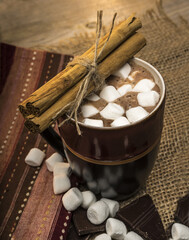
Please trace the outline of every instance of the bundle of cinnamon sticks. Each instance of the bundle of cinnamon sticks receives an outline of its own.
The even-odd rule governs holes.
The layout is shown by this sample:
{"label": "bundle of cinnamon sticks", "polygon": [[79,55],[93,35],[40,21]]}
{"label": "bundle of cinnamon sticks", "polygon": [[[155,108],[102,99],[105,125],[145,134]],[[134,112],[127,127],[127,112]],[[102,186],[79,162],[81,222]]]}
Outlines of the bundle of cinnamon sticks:
{"label": "bundle of cinnamon sticks", "polygon": [[[72,66],[70,65],[38,89],[19,105],[20,112],[21,112],[25,119],[25,126],[32,132],[36,132],[41,133],[62,115],[68,111],[73,102],[88,71],[87,67],[79,64]],[[141,21],[132,14],[129,18],[122,22],[114,28],[108,41],[97,63],[98,74],[104,79],[108,77],[120,68],[130,59],[145,46],[146,42],[144,37],[141,33],[135,32],[142,27]],[[92,61],[94,59],[95,45],[94,45],[79,57]],[[102,38],[101,38],[98,45],[97,52],[100,52],[109,35],[107,34]],[[94,84],[91,80],[86,94],[90,94],[95,88]]]}

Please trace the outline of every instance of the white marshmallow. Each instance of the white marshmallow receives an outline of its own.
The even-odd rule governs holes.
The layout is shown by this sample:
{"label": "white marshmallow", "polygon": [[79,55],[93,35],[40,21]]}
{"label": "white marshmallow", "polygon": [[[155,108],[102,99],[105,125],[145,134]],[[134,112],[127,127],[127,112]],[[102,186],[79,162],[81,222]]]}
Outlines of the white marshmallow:
{"label": "white marshmallow", "polygon": [[173,240],[189,240],[189,227],[186,226],[182,224],[178,223],[174,223],[171,229],[171,232]]}
{"label": "white marshmallow", "polygon": [[94,238],[94,240],[111,240],[111,237],[105,233],[103,233],[99,235]]}
{"label": "white marshmallow", "polygon": [[93,101],[97,101],[101,98],[99,96],[93,93],[91,94],[87,97],[88,100]]}
{"label": "white marshmallow", "polygon": [[72,188],[68,191],[66,192],[62,198],[62,201],[64,206],[67,211],[73,211],[75,210],[82,204],[83,198],[82,194],[78,188],[74,187],[75,188]]}
{"label": "white marshmallow", "polygon": [[64,175],[65,173],[68,177],[71,173],[71,171],[70,164],[65,162],[56,162],[53,169],[53,175],[55,176],[60,175]]}
{"label": "white marshmallow", "polygon": [[114,120],[111,124],[112,128],[113,127],[121,126],[128,125],[131,123],[126,119],[128,118],[122,116]]}
{"label": "white marshmallow", "polygon": [[90,222],[93,224],[97,225],[102,223],[106,220],[109,215],[109,210],[108,206],[105,202],[101,201],[98,201],[96,202],[89,207],[87,211],[87,216]]}
{"label": "white marshmallow", "polygon": [[108,102],[112,102],[116,100],[116,99],[120,97],[120,96],[119,92],[114,88],[116,87],[111,86],[107,86],[105,87],[101,90],[100,94],[99,94],[101,98],[102,98]]}
{"label": "white marshmallow", "polygon": [[117,196],[117,192],[113,189],[115,188],[110,187],[106,190],[101,192],[101,196],[105,198],[113,198]]}
{"label": "white marshmallow", "polygon": [[84,124],[97,127],[103,127],[103,121],[102,120],[94,119],[85,118],[83,121]]}
{"label": "white marshmallow", "polygon": [[127,233],[127,229],[124,223],[121,221],[117,219],[113,218],[108,218],[106,222],[106,231],[109,236],[114,239],[119,240],[123,240]]}
{"label": "white marshmallow", "polygon": [[103,191],[107,190],[110,186],[107,179],[105,178],[99,178],[97,179],[98,185],[101,191]]}
{"label": "white marshmallow", "polygon": [[126,79],[130,73],[131,71],[131,66],[127,63],[112,75],[116,76]]}
{"label": "white marshmallow", "polygon": [[63,158],[60,154],[56,152],[57,153],[52,154],[48,159],[47,158],[45,162],[48,170],[51,172],[53,172],[54,167],[57,162],[63,162]]}
{"label": "white marshmallow", "polygon": [[57,175],[53,177],[53,186],[54,194],[60,194],[65,192],[71,188],[71,183],[69,177],[65,174],[61,174],[63,175]]}
{"label": "white marshmallow", "polygon": [[123,96],[128,92],[132,90],[132,86],[129,84],[124,84],[124,85],[118,88],[117,91],[119,92],[120,96]]}
{"label": "white marshmallow", "polygon": [[94,203],[96,202],[96,197],[93,192],[89,191],[84,191],[83,193],[82,191],[83,201],[81,205],[82,208],[87,209]]}
{"label": "white marshmallow", "polygon": [[114,120],[119,117],[123,115],[124,111],[123,107],[122,107],[119,105],[115,103],[109,103],[100,113],[100,114],[103,118],[108,119]]}
{"label": "white marshmallow", "polygon": [[86,118],[93,116],[99,112],[99,110],[95,107],[89,104],[88,104],[81,106],[81,109],[83,117]]}
{"label": "white marshmallow", "polygon": [[148,92],[144,92],[140,93],[137,95],[137,99],[140,106],[141,105],[142,107],[146,107],[155,106],[159,100],[160,94],[155,91],[150,91]]}
{"label": "white marshmallow", "polygon": [[133,91],[138,92],[146,92],[152,90],[152,89],[155,85],[155,84],[152,80],[148,79],[143,79],[141,80],[137,83],[133,89]]}
{"label": "white marshmallow", "polygon": [[143,108],[139,106],[136,107],[132,108],[130,108],[130,109],[126,111],[126,115],[128,119],[131,123],[133,123],[142,119],[149,115],[149,113]]}
{"label": "white marshmallow", "polygon": [[143,238],[136,233],[132,231],[131,231],[127,233],[124,239],[125,240],[143,240]]}
{"label": "white marshmallow", "polygon": [[134,73],[133,71],[129,77],[128,75],[128,79],[131,81],[133,81],[135,77],[138,73],[141,73],[138,71],[134,71]]}
{"label": "white marshmallow", "polygon": [[39,149],[37,148],[32,148],[27,155],[25,159],[25,163],[31,166],[37,167],[35,166],[40,166],[42,162],[45,157],[45,153]]}
{"label": "white marshmallow", "polygon": [[89,189],[90,190],[97,194],[98,194],[100,190],[99,189],[98,185],[96,181],[90,181],[86,183],[88,184],[87,185]]}
{"label": "white marshmallow", "polygon": [[115,217],[115,216],[119,209],[119,202],[117,201],[105,198],[101,198],[101,200],[105,202],[108,206],[109,207],[110,215],[111,217]]}

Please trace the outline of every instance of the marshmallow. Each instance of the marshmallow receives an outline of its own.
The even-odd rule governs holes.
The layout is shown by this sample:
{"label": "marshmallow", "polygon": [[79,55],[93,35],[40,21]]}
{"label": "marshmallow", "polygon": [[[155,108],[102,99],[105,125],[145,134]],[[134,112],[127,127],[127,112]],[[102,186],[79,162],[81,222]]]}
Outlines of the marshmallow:
{"label": "marshmallow", "polygon": [[106,190],[101,192],[101,196],[105,198],[113,198],[117,196],[117,192],[113,189],[115,188],[110,187]]}
{"label": "marshmallow", "polygon": [[128,125],[131,123],[126,119],[128,118],[122,116],[114,120],[111,124],[112,128],[113,127],[121,126]]}
{"label": "marshmallow", "polygon": [[88,208],[87,212],[87,216],[90,222],[93,224],[97,225],[102,223],[106,220],[109,215],[109,210],[108,206],[105,202],[101,201],[98,201],[94,203]]}
{"label": "marshmallow", "polygon": [[141,80],[137,83],[133,89],[133,91],[138,92],[146,92],[152,90],[152,89],[155,85],[155,84],[152,80],[148,79],[143,79]]}
{"label": "marshmallow", "polygon": [[101,191],[103,191],[107,190],[110,186],[107,179],[105,178],[98,178],[97,180],[98,184],[98,188],[99,187]]}
{"label": "marshmallow", "polygon": [[108,119],[114,120],[119,117],[123,115],[124,113],[124,111],[123,107],[122,107],[119,105],[115,103],[109,103],[100,113],[100,114],[103,118]]}
{"label": "marshmallow", "polygon": [[128,92],[132,90],[132,86],[129,84],[124,84],[124,85],[118,88],[117,91],[119,92],[120,96],[123,96]]}
{"label": "marshmallow", "polygon": [[87,185],[90,190],[97,194],[98,194],[100,190],[99,189],[98,185],[96,181],[91,181],[87,182]]}
{"label": "marshmallow", "polygon": [[102,234],[101,234],[95,237],[94,240],[111,240],[111,237],[105,233],[104,233]]}
{"label": "marshmallow", "polygon": [[128,79],[131,81],[133,81],[135,77],[138,73],[141,73],[138,71],[134,71],[134,73],[133,71],[129,77],[128,75]]}
{"label": "marshmallow", "polygon": [[131,123],[133,123],[142,119],[149,115],[149,113],[143,108],[139,106],[136,107],[132,108],[130,108],[130,109],[126,111],[126,115],[128,119]]}
{"label": "marshmallow", "polygon": [[124,223],[121,221],[117,219],[113,218],[108,218],[106,222],[106,231],[109,236],[114,239],[119,240],[123,240],[127,233],[127,229]]}
{"label": "marshmallow", "polygon": [[87,104],[85,106],[84,104],[81,108],[82,114],[84,118],[87,118],[92,116],[98,113],[100,111],[95,107],[91,105]]}
{"label": "marshmallow", "polygon": [[140,106],[141,105],[142,107],[146,107],[155,106],[159,100],[160,94],[155,91],[150,91],[148,92],[144,92],[140,93],[137,95],[137,99]]}
{"label": "marshmallow", "polygon": [[85,118],[83,121],[84,124],[97,127],[103,127],[103,121],[102,120],[92,119]]}
{"label": "marshmallow", "polygon": [[63,157],[58,153],[55,153],[53,154],[45,161],[47,168],[50,172],[53,172],[54,167],[56,163],[61,162],[63,161]]}
{"label": "marshmallow", "polygon": [[65,192],[71,188],[71,184],[70,180],[66,174],[62,175],[57,175],[53,177],[53,186],[54,194],[60,194]]}
{"label": "marshmallow", "polygon": [[45,153],[39,149],[37,148],[32,148],[27,155],[25,159],[25,163],[31,166],[37,167],[35,166],[40,166],[42,162],[45,157]]}
{"label": "marshmallow", "polygon": [[118,98],[120,97],[120,96],[119,92],[114,88],[116,87],[111,86],[107,86],[103,88],[100,93],[100,97],[107,101],[108,102],[112,102]]}
{"label": "marshmallow", "polygon": [[96,197],[93,192],[89,191],[84,191],[83,193],[82,191],[83,201],[81,205],[82,208],[87,209],[94,203],[96,202]]}
{"label": "marshmallow", "polygon": [[93,93],[94,94],[91,94],[86,98],[90,101],[97,101],[101,98],[99,96]]}
{"label": "marshmallow", "polygon": [[78,188],[74,187],[75,188],[72,188],[68,191],[66,192],[62,198],[62,201],[64,206],[67,211],[73,211],[75,210],[82,204],[83,198],[82,194]]}
{"label": "marshmallow", "polygon": [[173,240],[189,240],[189,227],[186,226],[182,224],[178,223],[174,223],[171,229],[171,232]]}
{"label": "marshmallow", "polygon": [[92,181],[93,179],[92,173],[90,169],[91,168],[85,167],[84,166],[82,173],[83,179],[88,182]]}
{"label": "marshmallow", "polygon": [[131,66],[127,63],[112,75],[116,76],[126,79],[130,73],[131,71]]}
{"label": "marshmallow", "polygon": [[127,233],[124,239],[125,240],[143,240],[143,238],[141,237],[136,233],[132,231],[131,231]]}
{"label": "marshmallow", "polygon": [[65,173],[68,177],[71,173],[71,171],[70,164],[65,162],[56,162],[53,169],[53,175],[55,176],[60,175],[64,175]]}
{"label": "marshmallow", "polygon": [[108,205],[110,214],[108,214],[112,217],[116,217],[115,216],[119,209],[119,202],[115,201],[116,200],[112,200],[105,198],[101,198],[101,201],[103,201]]}

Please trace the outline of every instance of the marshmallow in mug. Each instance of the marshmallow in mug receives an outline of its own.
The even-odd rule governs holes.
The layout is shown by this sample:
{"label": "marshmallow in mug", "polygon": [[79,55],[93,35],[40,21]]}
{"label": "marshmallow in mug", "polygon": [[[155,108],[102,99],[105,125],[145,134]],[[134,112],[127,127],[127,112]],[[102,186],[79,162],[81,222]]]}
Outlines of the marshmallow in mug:
{"label": "marshmallow in mug", "polygon": [[115,87],[111,86],[107,86],[103,88],[100,93],[99,96],[106,101],[110,103],[111,102],[115,101],[117,99],[121,96],[118,91],[117,91]]}
{"label": "marshmallow in mug", "polygon": [[98,201],[93,204],[88,208],[87,213],[87,217],[89,221],[93,224],[98,225],[102,223],[106,220],[109,215],[109,208],[107,204],[103,201],[99,200],[101,201]]}
{"label": "marshmallow in mug", "polygon": [[43,160],[45,157],[45,153],[39,149],[37,148],[32,148],[27,155],[25,159],[25,163],[31,166],[32,166],[36,167],[41,165]]}
{"label": "marshmallow in mug", "polygon": [[63,162],[63,157],[58,153],[56,152],[50,156],[45,162],[48,170],[51,172],[53,172],[54,167],[57,162]]}
{"label": "marshmallow in mug", "polygon": [[115,103],[108,103],[108,104],[101,112],[100,110],[100,114],[103,118],[107,119],[114,120],[119,117],[120,117],[124,114],[124,110],[123,107]]}
{"label": "marshmallow in mug", "polygon": [[131,66],[127,63],[117,71],[114,73],[112,74],[115,76],[126,79],[129,75],[131,71]]}
{"label": "marshmallow in mug", "polygon": [[117,219],[113,218],[108,218],[106,222],[106,231],[109,236],[114,239],[119,240],[123,240],[125,237],[127,233],[127,229],[124,223],[121,221]]}
{"label": "marshmallow in mug", "polygon": [[62,202],[64,206],[67,211],[73,211],[75,210],[82,204],[83,198],[82,194],[78,188],[74,187],[72,188],[68,191],[66,192],[62,198]]}

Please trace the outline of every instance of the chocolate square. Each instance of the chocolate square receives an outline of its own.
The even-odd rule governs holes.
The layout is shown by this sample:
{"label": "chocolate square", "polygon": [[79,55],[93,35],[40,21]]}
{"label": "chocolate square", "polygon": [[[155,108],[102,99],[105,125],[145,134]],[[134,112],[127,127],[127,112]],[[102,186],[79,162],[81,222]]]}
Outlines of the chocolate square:
{"label": "chocolate square", "polygon": [[95,225],[90,222],[87,217],[87,211],[82,208],[78,208],[73,214],[73,221],[77,232],[79,236],[82,236],[88,234],[101,232],[105,232],[105,222],[99,225]]}
{"label": "chocolate square", "polygon": [[178,201],[177,208],[175,214],[175,222],[179,222],[189,227],[189,194],[186,195],[186,196],[182,198]]}
{"label": "chocolate square", "polygon": [[71,224],[69,230],[68,234],[66,238],[68,240],[87,240],[91,237],[89,236],[91,235],[79,236],[78,235],[75,228],[73,224]]}
{"label": "chocolate square", "polygon": [[132,202],[128,205],[120,209],[118,213],[117,212],[117,217],[125,223],[127,227],[129,226],[132,230],[137,232],[139,235],[147,240],[167,240],[166,234],[160,217],[158,212],[150,196],[149,195],[145,195]]}

